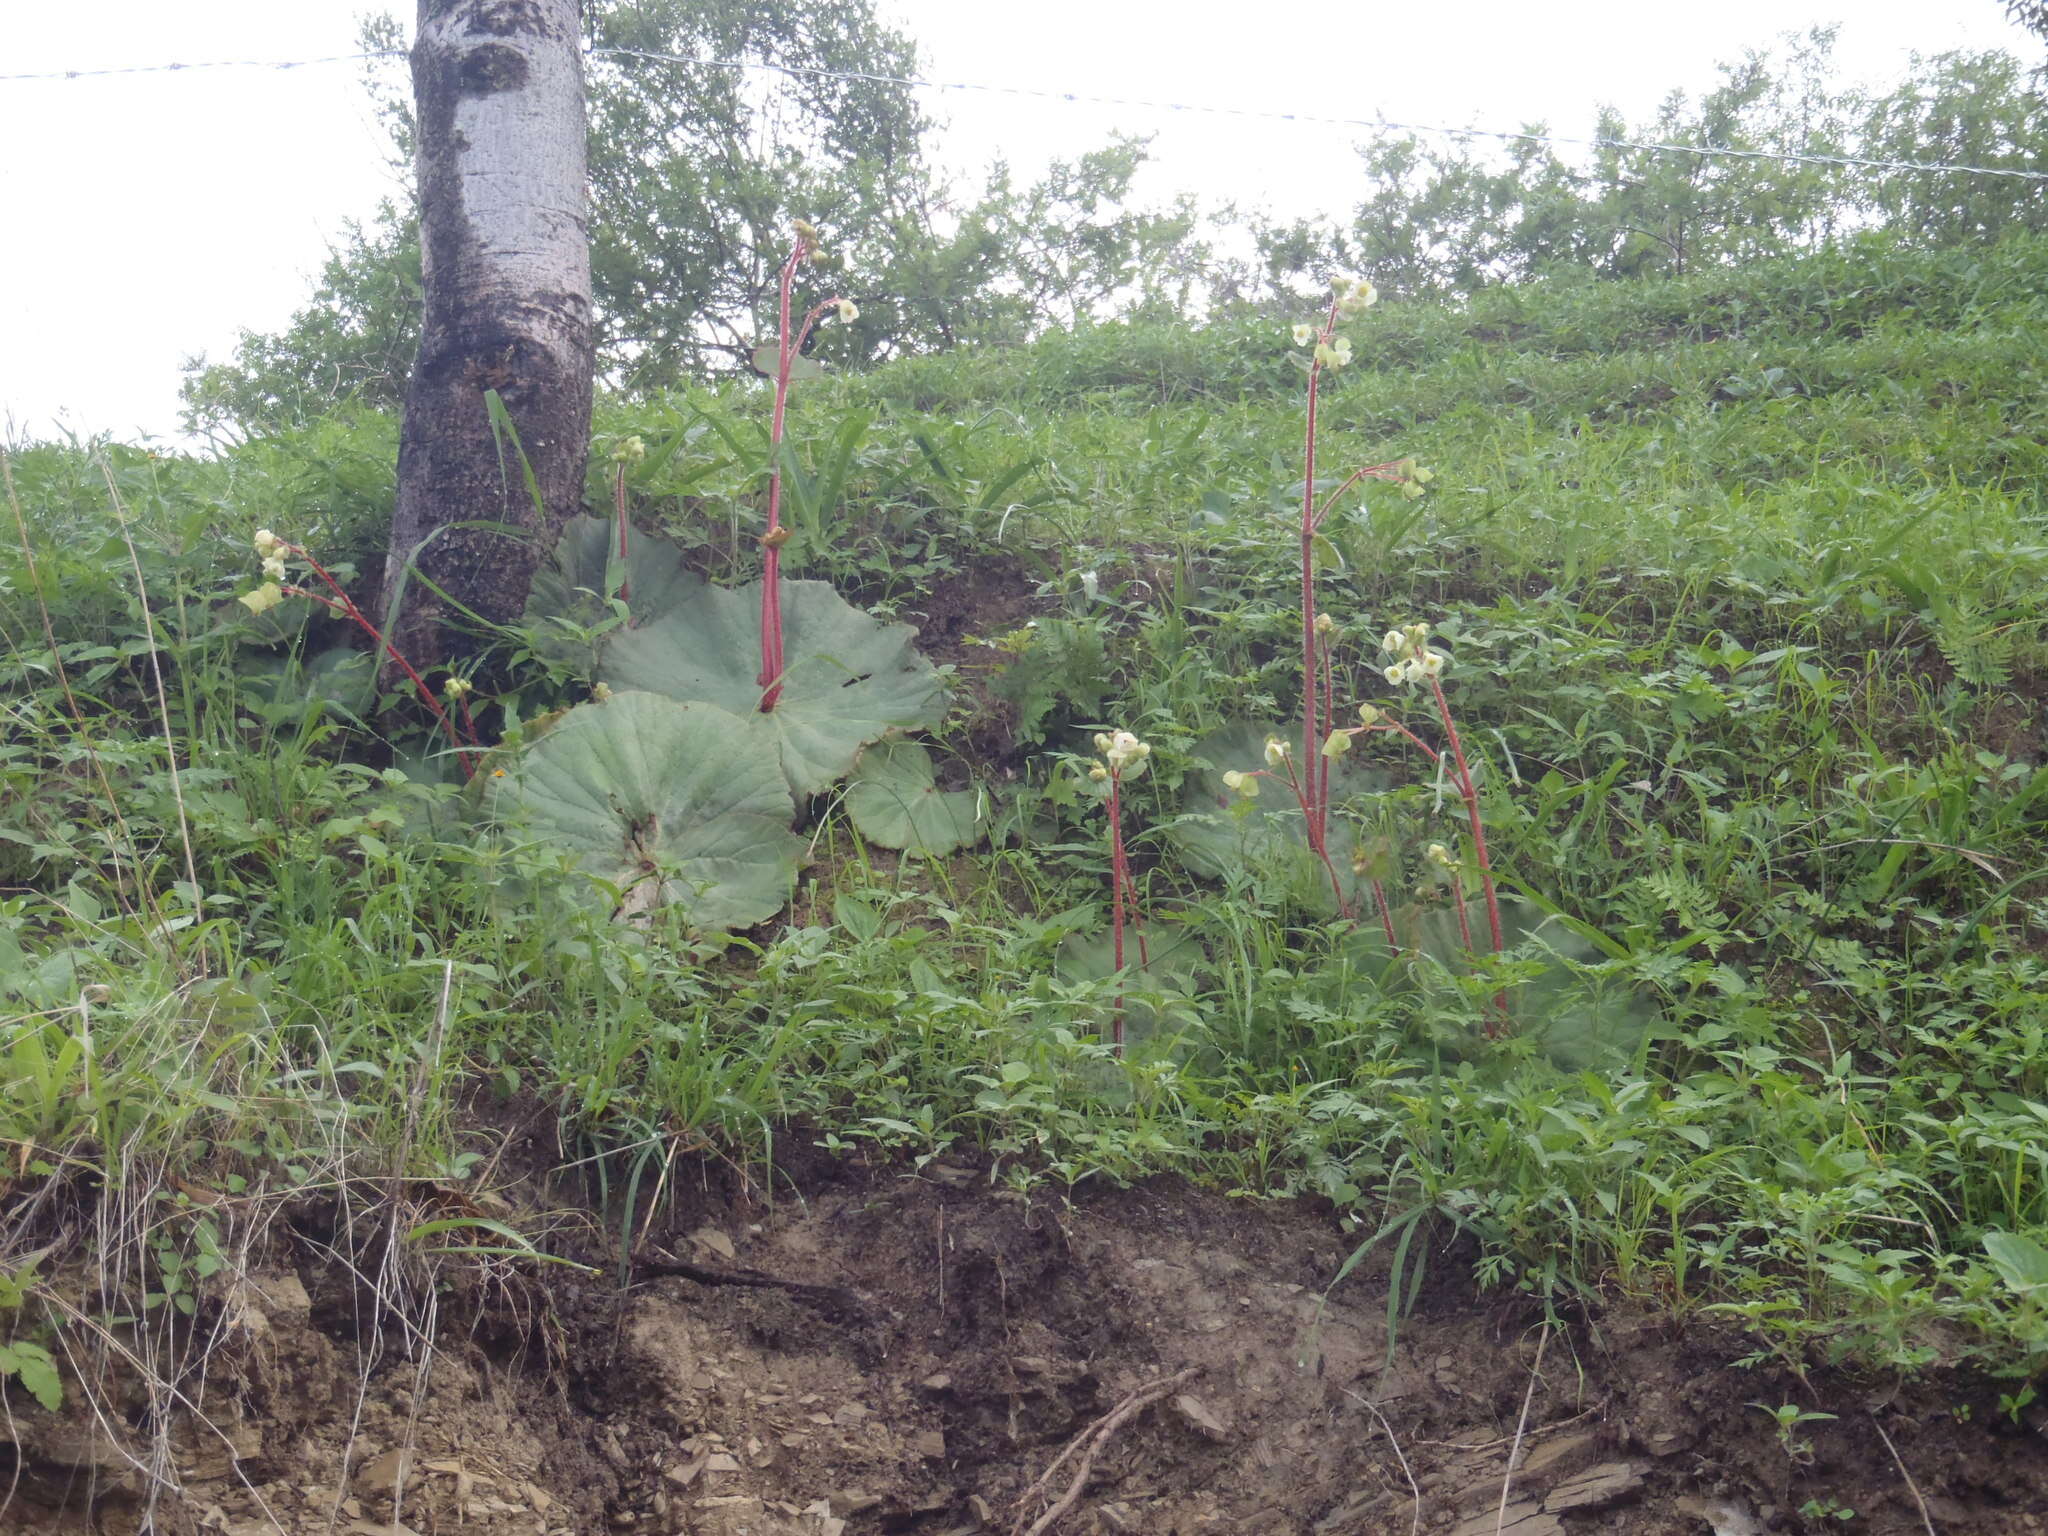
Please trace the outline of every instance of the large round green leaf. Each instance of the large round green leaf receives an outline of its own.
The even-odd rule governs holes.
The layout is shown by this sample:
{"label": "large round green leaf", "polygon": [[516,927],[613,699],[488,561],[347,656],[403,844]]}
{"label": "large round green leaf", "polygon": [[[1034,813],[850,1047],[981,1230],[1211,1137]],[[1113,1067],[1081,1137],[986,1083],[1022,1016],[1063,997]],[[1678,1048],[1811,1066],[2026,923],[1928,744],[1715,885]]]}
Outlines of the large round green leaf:
{"label": "large round green leaf", "polygon": [[889,741],[870,746],[862,752],[845,798],[847,810],[863,836],[881,846],[940,856],[979,841],[985,830],[988,796],[982,790],[949,791],[938,789],[930,756],[922,746],[907,741]]}
{"label": "large round green leaf", "polygon": [[795,808],[770,741],[724,710],[636,691],[572,708],[552,729],[491,773],[484,790],[486,812],[508,829],[574,855],[580,867],[619,892],[619,908],[628,913],[674,903],[696,930],[735,928],[763,921],[782,909],[804,845],[790,830]]}
{"label": "large round green leaf", "polygon": [[679,700],[704,700],[732,713],[773,743],[789,785],[799,796],[819,792],[848,774],[862,746],[895,729],[930,728],[943,716],[945,695],[936,670],[913,648],[914,628],[884,622],[846,603],[826,582],[784,580],[781,584],[786,672],[777,708],[766,715],[759,711],[760,582],[725,589],[689,576],[675,585],[664,612],[609,635],[599,661],[599,678],[615,689],[649,690]]}

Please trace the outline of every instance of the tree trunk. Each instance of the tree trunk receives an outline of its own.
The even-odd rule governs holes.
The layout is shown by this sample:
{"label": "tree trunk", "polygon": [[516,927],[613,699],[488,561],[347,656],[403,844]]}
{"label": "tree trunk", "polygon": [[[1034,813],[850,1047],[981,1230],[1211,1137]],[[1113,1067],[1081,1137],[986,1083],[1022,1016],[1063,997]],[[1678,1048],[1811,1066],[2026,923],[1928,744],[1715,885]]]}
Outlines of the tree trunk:
{"label": "tree trunk", "polygon": [[[442,665],[469,649],[461,607],[495,624],[519,619],[534,573],[563,522],[581,507],[594,378],[584,99],[577,0],[420,0],[412,63],[417,113],[425,310],[422,339],[406,396],[398,468],[398,495],[384,591],[405,594],[393,639],[421,670]],[[537,507],[512,442],[495,440],[485,397],[493,389],[501,396],[538,485]],[[507,525],[518,534],[465,525],[478,522]]]}

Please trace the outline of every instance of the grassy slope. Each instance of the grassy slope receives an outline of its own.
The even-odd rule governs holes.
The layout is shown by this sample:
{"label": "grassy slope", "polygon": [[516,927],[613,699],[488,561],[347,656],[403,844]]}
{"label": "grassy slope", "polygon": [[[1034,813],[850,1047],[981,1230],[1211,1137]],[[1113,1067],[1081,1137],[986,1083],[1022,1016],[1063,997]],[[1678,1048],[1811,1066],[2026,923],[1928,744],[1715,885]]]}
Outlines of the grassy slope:
{"label": "grassy slope", "polygon": [[[1015,778],[999,848],[934,866],[869,853],[831,813],[787,920],[711,955],[554,909],[525,857],[476,840],[454,794],[385,769],[388,749],[273,678],[237,609],[259,523],[344,558],[370,555],[388,502],[390,424],[336,422],[211,463],[33,448],[12,464],[40,570],[0,554],[6,734],[0,749],[0,1131],[7,1249],[34,1248],[66,1190],[118,1192],[159,1286],[237,1220],[165,1180],[272,1195],[397,1162],[448,1181],[488,1171],[463,1115],[478,1086],[544,1103],[616,1187],[649,1189],[679,1138],[758,1159],[785,1136],[920,1155],[971,1144],[1017,1183],[1176,1170],[1251,1192],[1320,1191],[1416,1265],[1426,1229],[1471,1233],[1486,1277],[1556,1295],[1619,1293],[1744,1320],[1766,1352],[2039,1370],[2048,1319],[1987,1260],[1985,1232],[2047,1233],[2048,781],[2042,763],[2046,243],[1923,256],[1869,250],[1670,284],[1497,293],[1464,314],[1386,304],[1351,329],[1361,362],[1330,393],[1325,465],[1416,455],[1441,475],[1424,501],[1370,493],[1332,528],[1327,607],[1355,635],[1427,617],[1456,649],[1452,695],[1487,766],[1489,827],[1509,877],[1578,924],[1588,942],[1510,975],[1567,1022],[1617,993],[1639,999],[1618,1062],[1480,1037],[1490,982],[1375,965],[1271,883],[1198,881],[1162,839],[1207,732],[1246,715],[1279,724],[1294,705],[1290,489],[1298,471],[1299,376],[1278,318],[1204,330],[1099,328],[1005,355],[919,360],[799,395],[792,421],[814,464],[847,444],[847,515],[791,546],[795,574],[827,574],[868,601],[916,610],[923,587],[1000,567],[1044,583],[1045,622],[987,637],[1040,735],[984,766]],[[1113,722],[1156,745],[1129,820],[1150,903],[1201,964],[1128,1066],[1097,1045],[1108,993],[1053,964],[1064,934],[1100,932],[1108,899],[1101,816],[1055,761]],[[715,564],[756,524],[757,402],[730,394],[601,407],[600,430],[648,439],[638,505]],[[1401,900],[1430,896],[1415,850],[1455,829],[1412,760],[1373,752],[1398,792],[1375,804]],[[580,696],[570,680],[526,672],[513,713]],[[166,664],[159,710],[136,572]],[[50,667],[37,583],[68,665]],[[963,704],[959,741],[996,730]]]}

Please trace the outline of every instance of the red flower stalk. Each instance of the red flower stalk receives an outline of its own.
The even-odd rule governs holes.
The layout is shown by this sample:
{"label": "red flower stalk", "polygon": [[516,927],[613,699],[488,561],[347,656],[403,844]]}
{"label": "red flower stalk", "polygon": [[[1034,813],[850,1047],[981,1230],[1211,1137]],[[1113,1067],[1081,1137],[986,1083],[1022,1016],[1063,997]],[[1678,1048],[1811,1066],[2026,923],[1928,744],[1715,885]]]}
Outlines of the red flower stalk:
{"label": "red flower stalk", "polygon": [[1112,911],[1113,959],[1118,978],[1118,989],[1113,1018],[1113,1044],[1116,1055],[1123,1055],[1125,1039],[1122,973],[1125,965],[1125,927],[1135,928],[1141,967],[1149,966],[1148,945],[1137,910],[1134,886],[1121,829],[1121,780],[1126,767],[1143,764],[1151,748],[1127,731],[1099,734],[1094,741],[1105,760],[1091,769],[1091,776],[1108,782],[1106,810],[1109,822],[1113,896]]}
{"label": "red flower stalk", "polygon": [[278,588],[285,595],[303,596],[319,603],[356,624],[375,642],[379,652],[388,657],[411,681],[455,749],[465,776],[473,776],[476,764],[471,752],[475,745],[473,726],[466,738],[441,701],[410,662],[356,604],[339,581],[304,548],[267,534],[259,534],[259,541],[269,538],[269,551],[284,551],[305,562],[330,591],[326,594],[296,585]]}
{"label": "red flower stalk", "polygon": [[764,560],[761,630],[761,669],[756,681],[764,690],[758,709],[765,714],[774,710],[782,689],[785,668],[783,628],[779,586],[780,551],[790,536],[780,523],[781,453],[792,368],[817,321],[829,310],[837,309],[842,319],[850,321],[858,314],[851,302],[838,296],[821,302],[803,316],[794,336],[791,329],[792,290],[797,267],[819,254],[816,231],[800,219],[796,223],[798,239],[780,269],[778,296],[778,355],[770,439],[770,473],[766,531],[762,537]]}

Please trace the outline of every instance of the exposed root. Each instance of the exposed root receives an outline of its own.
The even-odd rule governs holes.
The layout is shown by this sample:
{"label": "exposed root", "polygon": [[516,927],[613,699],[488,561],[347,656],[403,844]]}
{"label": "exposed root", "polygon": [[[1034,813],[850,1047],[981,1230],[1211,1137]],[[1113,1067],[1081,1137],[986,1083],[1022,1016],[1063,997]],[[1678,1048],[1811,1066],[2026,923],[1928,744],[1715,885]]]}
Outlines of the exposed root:
{"label": "exposed root", "polygon": [[1885,1445],[1917,1505],[1927,1536],[1938,1536],[1931,1514],[1925,1499],[1892,1440],[1873,1412],[1871,1416],[1873,1425]]}
{"label": "exposed root", "polygon": [[1367,1409],[1387,1437],[1411,1489],[1412,1507],[1410,1533],[1414,1536],[1419,1532],[1421,1523],[1421,1491],[1410,1466],[1390,1423],[1373,1402],[1345,1388],[1345,1394]]}
{"label": "exposed root", "polygon": [[1509,1451],[1496,1518],[1495,1536],[1499,1536],[1505,1525],[1505,1516],[1510,1497],[1513,1477],[1518,1463],[1536,1388],[1540,1379],[1540,1370],[1551,1332],[1547,1328],[1540,1337],[1514,1439]]}
{"label": "exposed root", "polygon": [[[1199,1367],[1192,1367],[1138,1387],[1074,1438],[1012,1506],[1016,1517],[1012,1536],[1043,1536],[1078,1502],[1099,1455],[1120,1427],[1198,1375]],[[1063,1495],[1026,1527],[1024,1509],[1035,1500],[1043,1498],[1060,1468],[1079,1453],[1079,1463]]]}

